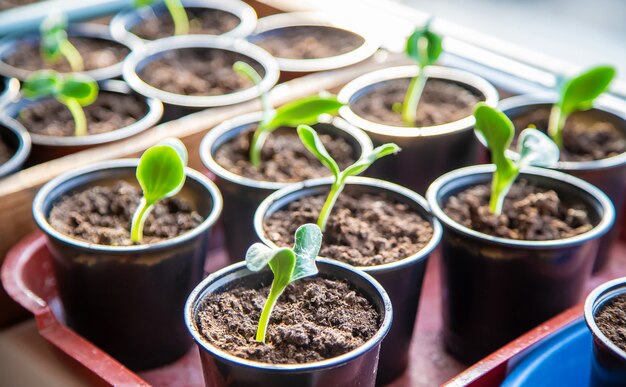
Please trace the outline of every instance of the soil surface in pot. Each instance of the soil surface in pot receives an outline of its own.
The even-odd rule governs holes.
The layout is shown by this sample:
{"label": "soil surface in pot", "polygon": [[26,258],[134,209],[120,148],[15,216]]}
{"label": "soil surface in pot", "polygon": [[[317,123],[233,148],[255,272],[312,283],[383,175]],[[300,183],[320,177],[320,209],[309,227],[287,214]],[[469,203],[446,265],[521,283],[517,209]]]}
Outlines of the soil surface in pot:
{"label": "soil surface in pot", "polygon": [[[286,182],[297,182],[312,178],[328,176],[330,172],[304,146],[300,140],[294,128],[279,128],[268,137],[263,147],[262,154],[262,164],[258,169],[249,162],[249,145],[253,135],[254,128],[225,143],[216,150],[215,159],[218,164],[232,173],[259,181]],[[329,153],[338,163],[342,170],[356,161],[356,151],[344,138],[321,133],[320,137]]]}
{"label": "soil surface in pot", "polygon": [[[240,19],[236,16],[228,12],[216,9],[198,8],[185,8],[189,22],[189,34],[198,34],[219,35],[232,30],[240,24]],[[174,23],[169,12],[165,11],[156,16],[144,20],[137,25],[130,29],[132,33],[146,40],[153,40],[174,35]]]}
{"label": "soil surface in pot", "polygon": [[[484,96],[453,82],[430,78],[427,82],[417,107],[415,127],[422,127],[440,125],[456,121],[472,115],[474,107],[477,103],[484,100]],[[410,82],[410,78],[401,78],[382,82],[374,86],[360,96],[357,100],[350,104],[351,109],[358,115],[372,122],[393,126],[407,126],[402,119],[401,114],[393,110],[394,104],[403,102]]]}
{"label": "soil surface in pot", "polygon": [[[353,192],[348,186],[338,199],[331,213],[324,235],[320,256],[331,258],[356,266],[375,266],[400,260],[415,254],[425,246],[433,236],[433,230],[431,224],[420,216],[420,214],[408,205],[383,194],[376,194]],[[277,211],[265,220],[264,229],[268,238],[279,246],[292,246],[293,236],[298,226],[307,223],[315,223],[327,195],[316,195],[302,198],[292,202],[285,208]]]}
{"label": "soil surface in pot", "polygon": [[347,53],[356,49],[363,45],[365,41],[364,38],[352,32],[338,28],[321,26],[294,26],[275,29],[270,31],[264,32],[252,38],[255,43],[269,52],[274,56],[279,58],[294,59],[315,59],[331,57]]}
{"label": "soil surface in pot", "polygon": [[231,66],[237,61],[243,61],[253,66],[260,75],[264,75],[263,67],[246,56],[231,51],[215,49],[195,48],[186,48],[166,52],[164,55],[152,61],[139,71],[139,76],[143,81],[156,88],[176,94],[196,96],[207,96],[227,94],[254,86],[250,80],[234,72]]}
{"label": "soil surface in pot", "polygon": [[[82,37],[74,37],[70,36],[69,40],[74,45],[81,55],[83,59],[85,71],[93,70],[110,66],[121,62],[129,53],[129,49],[122,45],[113,41],[102,39]],[[3,58],[3,61],[16,68],[32,71],[43,69],[52,69],[61,72],[72,72],[69,63],[62,57],[57,63],[47,63],[42,59],[40,51],[39,43],[34,44],[28,40],[17,44],[16,48]]]}
{"label": "soil surface in pot", "polygon": [[12,157],[14,153],[9,146],[9,145],[5,143],[3,139],[0,136],[0,165],[5,163],[6,162]]}
{"label": "soil surface in pot", "polygon": [[[91,135],[113,131],[131,125],[144,117],[148,110],[145,101],[136,95],[108,92],[101,92],[94,103],[84,108],[87,121],[87,132]],[[30,106],[22,110],[17,118],[31,133],[52,136],[74,136],[75,125],[70,111],[62,104],[54,99],[50,99]]]}
{"label": "soil surface in pot", "polygon": [[498,216],[493,214],[489,210],[489,201],[491,194],[491,185],[484,184],[473,186],[449,198],[443,209],[448,216],[456,222],[475,231],[499,237],[518,240],[556,240],[571,237],[588,231],[593,228],[584,205],[566,205],[555,191],[542,188],[532,185],[523,179],[514,183],[504,202],[502,213]]}
{"label": "soil surface in pot", "polygon": [[254,341],[260,315],[269,291],[269,283],[257,290],[241,286],[218,293],[209,294],[200,304],[196,318],[196,323],[205,339],[215,346],[235,356],[246,359],[276,364],[302,364],[336,357],[359,347],[377,333],[381,317],[369,300],[357,292],[347,281],[318,277],[299,280],[289,285],[278,300],[269,323],[265,344]]}
{"label": "soil surface in pot", "polygon": [[[121,180],[110,186],[93,186],[66,196],[53,206],[48,219],[51,226],[63,234],[88,242],[102,245],[121,246],[129,246],[135,244],[130,238],[130,226],[132,217],[142,196],[141,190],[136,186]],[[199,226],[204,220],[202,216],[195,211],[187,201],[173,197],[161,201],[155,205],[145,224],[143,244],[149,244],[172,238],[185,233]]]}
{"label": "soil surface in pot", "polygon": [[[560,155],[561,161],[585,161],[598,160],[615,156],[626,152],[626,134],[609,121],[597,121],[590,123],[588,119],[584,118],[586,112],[580,112],[572,115],[566,121],[563,132],[563,148]],[[550,107],[540,107],[517,117],[512,120],[518,132],[534,124],[540,130],[547,131],[550,112]]]}
{"label": "soil surface in pot", "polygon": [[626,351],[626,295],[623,294],[608,301],[597,313],[594,317],[596,323],[603,334],[612,342],[621,349]]}

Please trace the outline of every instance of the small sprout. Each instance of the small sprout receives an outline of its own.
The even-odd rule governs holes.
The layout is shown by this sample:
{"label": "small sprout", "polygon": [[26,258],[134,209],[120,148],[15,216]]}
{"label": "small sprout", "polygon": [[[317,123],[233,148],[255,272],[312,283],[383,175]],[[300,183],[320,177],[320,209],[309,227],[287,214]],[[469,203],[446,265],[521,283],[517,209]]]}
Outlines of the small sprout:
{"label": "small sprout", "polygon": [[289,284],[299,279],[316,275],[318,271],[315,261],[320,249],[322,240],[322,234],[318,226],[314,224],[306,224],[299,227],[295,233],[295,240],[293,248],[276,248],[272,249],[260,243],[253,244],[248,250],[245,257],[247,268],[252,271],[259,271],[268,264],[274,275],[269,294],[261,314],[256,335],[256,341],[265,343],[268,324],[273,310],[279,298]]}
{"label": "small sprout", "polygon": [[67,26],[67,19],[64,14],[54,9],[44,20],[40,26],[41,38],[40,50],[43,58],[46,62],[52,63],[56,63],[63,57],[67,60],[73,72],[79,72],[84,70],[83,60],[78,50],[72,44],[69,40],[66,32]]}
{"label": "small sprout", "polygon": [[185,169],[187,162],[187,151],[183,143],[174,137],[163,141],[145,151],[141,157],[136,172],[136,177],[143,191],[143,196],[134,214],[131,225],[131,241],[140,243],[143,238],[143,232],[145,221],[157,202],[175,195],[182,189],[186,178]]}
{"label": "small sprout", "polygon": [[501,214],[504,200],[510,188],[519,174],[520,168],[525,165],[544,166],[550,166],[559,161],[559,147],[546,135],[537,129],[529,128],[523,130],[518,139],[517,150],[520,156],[516,163],[507,157],[506,152],[513,140],[515,131],[513,124],[505,114],[483,103],[478,103],[475,109],[474,116],[476,120],[475,128],[483,134],[491,153],[491,158],[496,167],[492,180],[492,192],[489,205],[490,212],[497,215]]}
{"label": "small sprout", "polygon": [[373,164],[377,160],[388,155],[397,153],[401,149],[395,144],[391,143],[385,144],[373,149],[370,153],[365,154],[353,164],[341,171],[336,161],[328,153],[315,130],[309,126],[305,125],[298,125],[297,130],[300,138],[305,147],[319,159],[321,163],[331,171],[334,177],[329,194],[321,210],[316,224],[324,231],[331,212],[340,194],[343,190],[345,186],[346,180],[349,176],[355,176],[363,172]]}
{"label": "small sprout", "polygon": [[393,111],[401,110],[402,118],[407,125],[411,126],[415,126],[417,107],[427,80],[424,69],[436,62],[442,52],[442,37],[430,30],[430,25],[431,21],[429,20],[424,27],[416,29],[408,38],[406,43],[405,52],[407,56],[415,61],[419,69],[418,73],[410,82],[404,101],[400,107],[396,104]]}
{"label": "small sprout", "polygon": [[[175,29],[174,34],[177,35],[185,35],[189,33],[189,21],[185,10],[181,0],[164,0],[165,5],[173,20]],[[158,0],[133,0],[133,4],[135,8],[139,8],[154,5]]]}
{"label": "small sprout", "polygon": [[568,116],[577,111],[585,111],[592,108],[594,100],[607,90],[616,74],[615,68],[611,66],[598,66],[584,72],[573,78],[563,83],[561,88],[558,102],[552,106],[549,119],[548,132],[550,136],[559,147],[563,147],[563,129]]}
{"label": "small sprout", "polygon": [[76,136],[82,136],[87,134],[87,122],[83,108],[91,104],[97,99],[99,90],[97,82],[88,76],[80,73],[60,74],[51,70],[42,70],[33,73],[24,81],[22,91],[24,97],[31,100],[46,97],[53,97],[68,108],[74,120]]}
{"label": "small sprout", "polygon": [[[344,104],[338,101],[335,96],[311,96],[299,99],[286,104],[275,110],[270,106],[266,93],[260,90],[263,109],[263,118],[254,132],[249,151],[250,158],[250,162],[254,167],[259,167],[261,163],[261,154],[263,146],[268,136],[274,131],[282,126],[295,127],[300,124],[313,125],[317,123],[320,115],[326,114],[335,115]],[[234,71],[246,77],[258,86],[262,78],[251,66],[246,63],[238,61],[233,66]]]}

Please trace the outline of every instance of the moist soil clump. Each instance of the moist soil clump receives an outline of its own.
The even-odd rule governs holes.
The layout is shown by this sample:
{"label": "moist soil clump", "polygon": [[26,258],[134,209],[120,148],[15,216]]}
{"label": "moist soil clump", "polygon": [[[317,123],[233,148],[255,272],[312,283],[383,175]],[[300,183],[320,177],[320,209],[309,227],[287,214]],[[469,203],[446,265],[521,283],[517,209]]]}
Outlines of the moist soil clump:
{"label": "moist soil clump", "polygon": [[219,293],[210,294],[202,301],[196,318],[196,322],[204,338],[217,347],[235,356],[245,359],[275,364],[303,364],[333,358],[360,347],[376,333],[380,325],[380,317],[370,301],[353,288],[345,281],[317,276],[297,281],[289,285],[279,299],[273,312],[268,328],[265,344],[254,341],[261,312],[269,292],[269,284],[257,289],[238,287]]}
{"label": "moist soil clump", "polygon": [[0,165],[4,164],[6,162],[12,157],[14,153],[1,137],[0,138]]}
{"label": "moist soil clump", "polygon": [[[96,101],[84,109],[87,121],[87,134],[92,135],[113,131],[131,125],[144,117],[147,112],[146,102],[137,96],[110,92],[100,92]],[[17,118],[31,133],[52,136],[74,136],[75,130],[75,125],[72,115],[66,106],[53,99],[49,99],[33,105],[22,110]]]}
{"label": "moist soil clump", "polygon": [[[384,264],[404,259],[418,252],[429,242],[433,234],[432,226],[408,205],[393,199],[383,194],[375,194],[352,192],[348,187],[339,197],[331,213],[324,235],[320,256],[331,258],[356,266],[372,266]],[[305,197],[290,203],[286,208],[278,211],[265,220],[264,229],[269,239],[280,246],[292,246],[293,236],[298,226],[307,223],[315,223],[326,198],[325,194]]]}
{"label": "moist soil clump", "polygon": [[[479,101],[484,101],[484,97],[474,93],[470,90],[452,82],[435,79],[428,79],[416,111],[416,122],[414,126],[418,127],[435,126],[459,120],[473,114],[474,107]],[[360,116],[372,122],[394,126],[407,126],[404,122],[400,113],[394,111],[393,106],[404,101],[410,80],[405,78],[381,82],[370,91],[365,93],[351,104],[351,109]]]}
{"label": "moist soil clump", "polygon": [[[121,44],[111,41],[102,39],[82,37],[74,37],[70,36],[69,41],[74,45],[81,55],[84,63],[85,72],[106,67],[122,62],[129,53],[129,49]],[[44,69],[51,69],[60,72],[72,72],[71,68],[65,58],[61,58],[57,63],[48,63],[42,59],[40,51],[39,43],[34,44],[30,42],[17,43],[17,47],[7,56],[3,60],[8,64],[16,68],[24,69],[30,71],[34,71]]]}
{"label": "moist soil clump", "polygon": [[612,342],[625,352],[626,350],[626,295],[622,294],[607,302],[594,317],[600,331]]}
{"label": "moist soil clump", "polygon": [[578,235],[590,230],[594,227],[590,222],[587,212],[583,205],[576,205],[570,206],[563,203],[556,192],[531,185],[526,180],[522,179],[518,182],[514,183],[504,202],[503,209],[501,215],[492,214],[489,210],[489,201],[491,194],[490,185],[485,184],[477,185],[449,198],[443,209],[446,214],[456,222],[475,231],[498,237],[519,240],[531,240],[535,241],[564,239]]}
{"label": "moist soil clump", "polygon": [[[91,243],[115,246],[128,246],[139,243],[132,242],[130,238],[130,226],[133,215],[142,196],[141,190],[137,187],[121,180],[110,186],[94,186],[64,197],[54,205],[49,216],[49,222],[56,230],[66,235]],[[144,238],[140,244],[147,244],[154,243],[179,236],[199,226],[205,220],[184,200],[175,197],[162,200],[155,205],[145,224],[144,233]]]}
{"label": "moist soil clump", "polygon": [[[198,8],[185,8],[189,22],[189,34],[196,34],[219,35],[230,31],[239,25],[240,19],[236,16],[228,12],[214,9]],[[165,11],[158,15],[145,20],[131,28],[131,32],[143,39],[150,40],[154,40],[174,35],[174,23],[169,12]]]}
{"label": "moist soil clump", "polygon": [[233,64],[237,61],[248,62],[262,77],[264,73],[262,66],[255,62],[250,63],[250,58],[234,52],[223,50],[199,48],[186,48],[167,52],[161,57],[147,64],[140,72],[139,76],[148,84],[158,89],[177,94],[195,96],[210,96],[227,94],[255,86],[250,80],[243,76],[236,73],[232,68]]}
{"label": "moist soil clump", "polygon": [[332,57],[352,51],[363,45],[364,41],[363,37],[349,31],[337,28],[320,26],[292,26],[278,29],[262,33],[252,39],[255,43],[269,52],[274,56],[279,58],[294,59],[315,59]]}
{"label": "moist soil clump", "polygon": [[[605,121],[597,121],[591,122],[583,118],[586,112],[579,112],[572,115],[567,119],[563,131],[563,145],[560,155],[560,161],[588,161],[604,159],[626,152],[626,134],[619,130],[613,123]],[[546,131],[548,127],[550,108],[543,106],[513,119],[514,124],[518,132],[534,124],[538,129]]]}
{"label": "moist soil clump", "polygon": [[[253,135],[254,129],[250,130],[219,147],[215,155],[216,162],[229,171],[238,175],[261,181],[284,182],[297,182],[313,178],[328,176],[330,172],[304,146],[300,140],[294,128],[280,128],[268,137],[262,149],[262,162],[259,168],[254,167],[249,161],[249,145]],[[338,163],[342,170],[356,161],[355,149],[343,138],[326,134],[320,134],[321,140],[330,154]]]}

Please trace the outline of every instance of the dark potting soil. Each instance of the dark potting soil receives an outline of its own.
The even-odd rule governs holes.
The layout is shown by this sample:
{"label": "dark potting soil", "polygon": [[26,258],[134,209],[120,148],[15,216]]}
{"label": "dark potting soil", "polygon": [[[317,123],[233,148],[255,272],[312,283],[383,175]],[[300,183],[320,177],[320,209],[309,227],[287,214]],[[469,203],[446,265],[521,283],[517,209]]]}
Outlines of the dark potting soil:
{"label": "dark potting soil", "polygon": [[315,59],[332,57],[352,51],[363,45],[364,41],[363,37],[349,31],[338,28],[321,26],[293,26],[273,30],[260,34],[252,39],[255,43],[269,52],[274,56],[279,58],[294,59]]}
{"label": "dark potting soil", "polygon": [[196,319],[200,332],[210,343],[231,354],[241,358],[275,364],[301,364],[324,360],[344,354],[362,345],[376,333],[380,325],[380,317],[370,301],[353,288],[345,281],[318,277],[299,280],[289,285],[278,300],[269,323],[265,344],[255,341],[257,327],[261,312],[269,292],[269,285],[256,289],[238,287],[215,294],[209,294],[201,303]]}
{"label": "dark potting soil", "polygon": [[[109,92],[100,92],[96,101],[84,109],[87,120],[87,132],[91,135],[113,131],[130,125],[143,118],[147,112],[146,102],[134,95]],[[50,99],[33,105],[21,111],[17,119],[32,133],[51,136],[73,136],[75,128],[74,121],[70,112],[64,105],[54,99]]]}
{"label": "dark potting soil", "polygon": [[0,138],[0,165],[5,163],[6,162],[12,157],[15,152],[13,152],[9,146],[5,143],[1,137]]}
{"label": "dark potting soil", "polygon": [[[141,190],[136,186],[124,181],[119,181],[111,186],[95,186],[76,192],[64,197],[52,207],[49,217],[49,222],[56,230],[66,235],[95,244],[117,246],[127,246],[136,244],[130,240],[130,223],[141,197]],[[145,223],[143,244],[149,244],[172,238],[185,233],[199,226],[205,220],[184,200],[174,197],[160,201],[155,206]]]}
{"label": "dark potting soil", "polygon": [[483,184],[471,187],[449,198],[443,209],[448,216],[458,223],[473,230],[494,236],[518,240],[556,240],[575,236],[591,230],[593,226],[590,222],[587,212],[582,204],[570,206],[564,204],[555,191],[537,187],[522,179],[513,185],[504,202],[502,214],[498,216],[493,214],[489,210],[489,201],[491,193],[490,185]]}
{"label": "dark potting soil", "polygon": [[625,352],[626,350],[626,295],[621,295],[608,301],[597,313],[594,317],[596,323],[601,332],[612,342]]}
{"label": "dark potting soil", "polygon": [[[219,35],[232,30],[240,23],[240,19],[231,13],[216,9],[198,8],[185,8],[189,22],[189,34],[198,34]],[[170,14],[167,10],[154,17],[146,19],[131,29],[132,33],[144,39],[153,40],[174,35],[174,24]]]}
{"label": "dark potting soil", "polygon": [[[415,126],[419,127],[434,126],[456,121],[472,115],[475,104],[484,101],[484,97],[453,82],[436,79],[428,79],[418,105]],[[394,104],[403,102],[410,82],[409,77],[382,82],[361,96],[351,105],[351,109],[360,116],[372,122],[394,126],[407,126],[402,119],[402,115],[393,110]]]}
{"label": "dark potting soil", "polygon": [[[560,159],[564,161],[585,161],[598,160],[615,156],[626,152],[626,134],[620,130],[611,122],[596,121],[591,124],[582,118],[586,112],[572,114],[567,120],[563,130],[563,146]],[[514,125],[519,132],[533,124],[541,130],[547,131],[550,112],[550,107],[541,107],[513,119]]]}
{"label": "dark potting soil", "polygon": [[196,96],[207,96],[227,94],[251,87],[254,85],[249,79],[234,72],[231,66],[237,61],[243,61],[249,63],[262,77],[264,73],[262,66],[243,55],[225,50],[197,48],[186,48],[167,52],[159,58],[149,63],[140,71],[139,76],[147,83],[156,88],[176,94]]}
{"label": "dark potting soil", "polygon": [[[372,194],[352,192],[348,186],[339,197],[331,213],[324,235],[320,256],[331,258],[356,266],[373,266],[401,260],[419,251],[429,242],[433,234],[432,226],[408,205],[393,199],[383,194]],[[307,223],[315,223],[326,198],[325,194],[305,197],[290,203],[286,208],[278,211],[265,220],[264,229],[270,240],[281,246],[292,246],[293,236],[298,226]]]}
{"label": "dark potting soil", "polygon": [[[81,55],[83,59],[85,71],[93,70],[110,66],[122,62],[129,52],[129,49],[121,44],[111,41],[102,39],[82,37],[69,37],[70,42],[74,45]],[[71,68],[66,60],[62,57],[57,63],[47,63],[42,59],[40,51],[39,43],[34,44],[31,42],[22,42],[17,45],[16,49],[3,59],[6,63],[14,67],[31,71],[43,69],[52,69],[61,72],[70,72]]]}
{"label": "dark potting soil", "polygon": [[[225,143],[216,151],[215,158],[216,162],[229,171],[238,175],[261,181],[284,182],[297,182],[312,178],[328,176],[330,172],[302,144],[294,128],[281,128],[272,133],[267,139],[262,149],[262,162],[259,168],[254,167],[249,161],[249,146],[253,133],[254,128]],[[326,134],[320,134],[321,139],[331,156],[338,162],[339,166],[343,169],[357,160],[355,149],[343,138]]]}

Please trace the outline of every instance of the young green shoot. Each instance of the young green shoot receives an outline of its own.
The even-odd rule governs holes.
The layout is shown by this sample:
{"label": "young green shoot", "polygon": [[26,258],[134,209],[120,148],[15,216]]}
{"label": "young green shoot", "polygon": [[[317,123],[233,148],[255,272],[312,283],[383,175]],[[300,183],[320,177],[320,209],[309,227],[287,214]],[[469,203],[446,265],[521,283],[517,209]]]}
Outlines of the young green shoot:
{"label": "young green shoot", "polygon": [[405,52],[407,56],[415,61],[419,69],[418,74],[411,80],[404,100],[401,107],[402,118],[406,125],[414,126],[416,119],[416,112],[418,104],[427,81],[427,77],[425,73],[426,67],[431,65],[436,62],[442,52],[442,37],[430,30],[430,21],[428,21],[425,26],[416,29],[408,38],[406,43]]}
{"label": "young green shoot", "polygon": [[[165,5],[172,18],[174,25],[175,30],[174,33],[176,35],[185,35],[189,33],[189,22],[186,11],[181,1],[182,0],[164,0]],[[135,8],[139,8],[147,6],[151,6],[157,2],[157,0],[134,0],[133,4]]]}
{"label": "young green shoot", "polygon": [[253,244],[248,250],[245,259],[248,270],[258,272],[268,264],[273,273],[273,279],[268,297],[261,313],[256,335],[256,341],[265,343],[267,330],[272,312],[279,298],[289,284],[299,279],[315,275],[318,273],[315,261],[320,249],[322,240],[322,234],[318,226],[314,224],[306,224],[299,227],[295,233],[295,242],[293,248],[276,248],[272,249],[260,243]]}
{"label": "young green shoot", "polygon": [[579,111],[585,111],[592,108],[594,100],[607,90],[616,74],[615,68],[611,66],[598,66],[588,70],[565,82],[562,86],[560,90],[559,100],[552,107],[549,118],[548,133],[555,142],[561,148],[563,144],[563,128],[568,117],[573,113]]}
{"label": "young green shoot", "polygon": [[32,73],[24,82],[22,88],[22,93],[24,97],[31,100],[48,97],[52,97],[67,107],[73,118],[75,126],[75,136],[82,136],[87,134],[87,122],[83,107],[90,105],[97,99],[99,88],[97,82],[85,74],[79,73],[60,74],[51,70],[43,70]]}
{"label": "young green shoot", "polygon": [[140,158],[136,171],[136,177],[143,191],[143,196],[134,214],[131,225],[131,241],[136,242],[141,242],[143,238],[143,231],[146,220],[156,203],[166,198],[176,195],[183,187],[185,180],[185,167],[187,163],[187,151],[183,143],[175,138],[169,138],[146,150]]}
{"label": "young green shoot", "polygon": [[[250,144],[249,153],[250,163],[257,168],[261,165],[261,155],[264,144],[270,134],[281,126],[294,127],[300,124],[314,125],[318,122],[319,116],[324,114],[335,115],[343,105],[335,96],[322,96],[316,95],[303,98],[293,101],[282,106],[275,110],[271,107],[266,94],[263,90],[260,90],[263,109],[263,118],[254,133]],[[236,62],[233,67],[234,71],[246,77],[258,86],[261,81],[261,76],[249,65],[243,62]]]}
{"label": "young green shoot", "polygon": [[316,224],[324,231],[332,210],[340,194],[343,190],[346,183],[346,179],[350,176],[355,176],[363,172],[373,164],[377,160],[388,155],[397,153],[401,150],[396,144],[390,143],[382,145],[363,155],[353,164],[341,171],[337,163],[329,154],[320,139],[316,131],[308,125],[299,125],[297,128],[298,134],[305,147],[325,166],[330,170],[334,178],[329,194],[321,210]]}
{"label": "young green shoot", "polygon": [[543,166],[550,166],[559,161],[559,148],[549,137],[539,130],[532,128],[526,128],[519,135],[517,146],[517,150],[520,156],[517,161],[510,160],[506,153],[514,137],[515,130],[512,122],[505,114],[483,103],[478,103],[475,109],[474,116],[476,121],[475,128],[484,136],[491,153],[491,158],[496,167],[492,180],[492,186],[489,206],[490,212],[497,215],[501,214],[505,197],[519,174],[521,167],[526,165]]}
{"label": "young green shoot", "polygon": [[57,63],[62,57],[66,59],[70,66],[73,72],[80,72],[84,70],[84,65],[83,60],[79,52],[69,40],[66,30],[67,28],[67,19],[64,14],[54,9],[44,20],[40,27],[41,37],[40,52],[45,62],[52,63]]}

